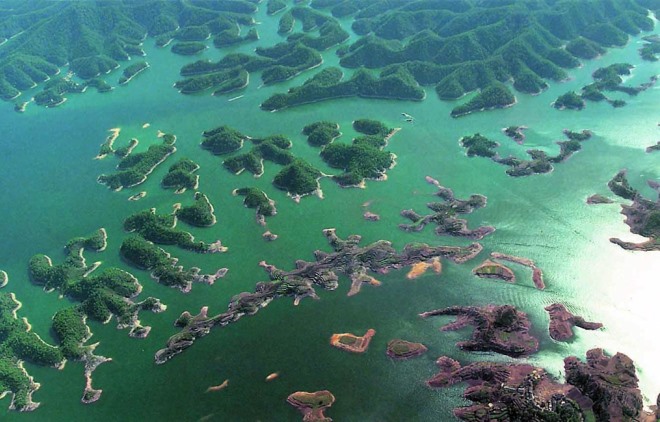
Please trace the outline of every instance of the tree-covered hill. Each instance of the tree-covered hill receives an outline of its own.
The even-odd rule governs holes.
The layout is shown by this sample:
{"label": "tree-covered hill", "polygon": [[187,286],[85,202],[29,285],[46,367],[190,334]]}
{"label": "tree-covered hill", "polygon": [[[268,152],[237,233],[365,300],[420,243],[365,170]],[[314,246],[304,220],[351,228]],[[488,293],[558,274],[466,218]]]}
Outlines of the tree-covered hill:
{"label": "tree-covered hill", "polygon": [[0,7],[0,39],[8,40],[0,46],[0,98],[11,99],[22,91],[47,80],[58,72],[58,67],[69,63],[73,72],[83,79],[90,79],[119,67],[119,63],[132,57],[144,55],[141,46],[147,36],[154,37],[160,46],[173,39],[184,42],[198,41],[236,27],[237,22],[243,25],[253,25],[253,18],[249,15],[256,11],[256,1],[232,0],[208,1],[204,0],[180,1],[148,0],[139,2],[129,1],[65,1],[61,2],[39,1],[24,2],[4,1]]}

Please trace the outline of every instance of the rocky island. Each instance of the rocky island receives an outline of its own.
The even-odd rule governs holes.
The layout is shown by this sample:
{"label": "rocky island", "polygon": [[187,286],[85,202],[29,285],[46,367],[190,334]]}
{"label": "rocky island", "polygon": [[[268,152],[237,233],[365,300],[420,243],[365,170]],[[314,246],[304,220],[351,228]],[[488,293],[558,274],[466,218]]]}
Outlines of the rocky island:
{"label": "rocky island", "polygon": [[495,304],[482,307],[469,306],[465,307],[455,306],[421,313],[420,317],[425,318],[441,315],[449,315],[458,317],[455,321],[442,327],[442,331],[451,331],[458,330],[468,325],[474,326],[474,331],[471,340],[457,343],[458,348],[469,351],[490,351],[514,357],[526,356],[538,350],[538,340],[529,334],[531,323],[526,314],[509,305],[497,306]]}
{"label": "rocky island", "polygon": [[589,322],[579,316],[574,315],[568,311],[564,305],[557,303],[555,303],[544,308],[549,313],[550,319],[549,332],[552,339],[559,341],[566,341],[572,338],[574,335],[572,328],[575,326],[588,330],[594,330],[602,328],[603,324],[595,322]]}
{"label": "rocky island", "polygon": [[349,333],[333,334],[330,339],[330,344],[337,348],[354,353],[362,353],[366,352],[370,343],[371,339],[376,332],[372,329],[369,329],[363,336],[359,336]]}
{"label": "rocky island", "polygon": [[290,296],[294,297],[294,304],[306,297],[318,298],[313,286],[319,286],[327,290],[337,289],[339,279],[336,272],[345,274],[353,282],[348,295],[358,294],[363,283],[373,284],[375,279],[366,272],[384,273],[420,262],[432,260],[437,257],[444,257],[458,263],[463,263],[477,255],[483,249],[477,242],[467,247],[440,246],[434,247],[419,243],[407,244],[401,253],[397,253],[389,242],[384,240],[362,247],[358,246],[362,238],[357,235],[351,235],[345,240],[338,238],[334,229],[327,229],[323,232],[334,251],[332,252],[315,251],[315,261],[311,262],[300,260],[296,261],[294,270],[284,271],[264,262],[259,263],[270,276],[270,282],[260,282],[256,284],[254,293],[245,292],[234,296],[229,303],[227,311],[211,317],[204,312],[195,317],[179,319],[177,324],[182,330],[167,341],[166,347],[158,351],[155,357],[156,363],[162,364],[192,345],[197,338],[204,336],[215,326],[224,326],[237,321],[243,316],[255,314],[273,300],[277,298]]}
{"label": "rocky island", "polygon": [[590,205],[601,204],[609,204],[614,202],[613,200],[605,196],[599,194],[596,194],[589,196],[586,201],[586,203]]}
{"label": "rocky island", "polygon": [[463,396],[473,404],[454,409],[454,414],[458,419],[466,421],[489,421],[494,422],[517,421],[566,421],[576,422],[593,420],[592,402],[575,387],[557,382],[544,369],[525,364],[511,364],[488,362],[477,362],[463,366],[456,360],[443,356],[436,361],[441,371],[427,382],[430,387],[444,388],[460,383],[468,383]]}
{"label": "rocky island", "polygon": [[506,261],[511,262],[530,268],[532,271],[532,280],[537,289],[542,290],[546,287],[545,286],[542,270],[536,266],[535,262],[528,258],[521,257],[510,255],[505,254],[498,252],[491,252],[491,258],[498,260]]}
{"label": "rocky island", "polygon": [[481,278],[495,278],[503,280],[511,283],[515,283],[515,275],[511,269],[503,265],[490,260],[486,260],[481,264],[472,270],[473,274]]}
{"label": "rocky island", "polygon": [[394,359],[406,359],[418,356],[426,353],[428,349],[423,344],[411,342],[400,339],[395,339],[388,342],[386,352],[387,356]]}
{"label": "rocky island", "polygon": [[607,185],[613,193],[618,196],[625,199],[630,199],[633,201],[631,205],[622,205],[622,209],[621,213],[626,217],[625,222],[630,228],[630,232],[649,238],[646,242],[638,243],[626,242],[616,238],[610,238],[610,241],[628,250],[656,251],[660,249],[660,193],[655,202],[645,198],[635,189],[631,187],[626,177],[626,171],[622,169]]}
{"label": "rocky island", "polygon": [[423,230],[428,224],[436,224],[435,233],[440,236],[445,235],[461,237],[478,240],[495,231],[495,228],[491,226],[482,226],[472,230],[467,228],[467,220],[455,217],[458,215],[471,213],[475,210],[486,206],[487,200],[485,196],[476,194],[471,195],[469,199],[465,200],[457,199],[451,189],[442,186],[434,179],[427,177],[427,181],[432,180],[434,185],[438,187],[438,191],[434,194],[443,200],[443,202],[433,202],[426,204],[434,213],[422,216],[411,209],[401,211],[402,216],[412,221],[414,224],[400,224],[399,228],[405,231],[412,232],[417,232]]}
{"label": "rocky island", "polygon": [[303,422],[330,422],[333,420],[325,416],[324,412],[328,408],[335,402],[335,398],[330,391],[324,390],[312,393],[306,392],[296,392],[288,396],[287,402],[298,409],[303,415]]}

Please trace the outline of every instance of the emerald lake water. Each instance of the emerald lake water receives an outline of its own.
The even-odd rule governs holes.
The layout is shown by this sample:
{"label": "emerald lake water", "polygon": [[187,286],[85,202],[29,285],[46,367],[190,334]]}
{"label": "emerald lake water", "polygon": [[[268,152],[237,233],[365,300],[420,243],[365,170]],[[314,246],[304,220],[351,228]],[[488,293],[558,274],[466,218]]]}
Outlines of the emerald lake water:
{"label": "emerald lake water", "polygon": [[[658,72],[658,65],[639,59],[639,37],[570,73],[571,81],[553,84],[538,97],[518,93],[516,106],[453,119],[448,116],[455,103],[439,101],[431,87],[422,103],[344,98],[267,114],[257,107],[272,94],[299,84],[315,72],[307,72],[285,83],[263,88],[256,73],[243,93],[218,97],[207,95],[182,96],[172,86],[182,65],[197,59],[178,56],[144,42],[150,68],[128,84],[105,94],[71,95],[65,105],[49,110],[30,104],[24,114],[15,113],[9,103],[0,104],[0,190],[2,194],[0,267],[10,275],[5,291],[13,291],[24,306],[19,312],[46,341],[53,342],[49,329],[53,313],[71,303],[28,282],[27,262],[34,253],[45,253],[60,263],[66,240],[105,227],[110,238],[106,252],[86,254],[88,261],[124,268],[137,276],[144,288],[141,297],[156,296],[169,306],[162,314],[141,313],[142,324],[154,327],[147,339],[132,339],[114,323],[90,323],[97,353],[114,359],[94,371],[94,386],[104,391],[98,403],[80,404],[84,383],[82,363],[68,362],[62,371],[25,364],[41,387],[33,396],[42,406],[30,413],[9,412],[9,395],[0,401],[0,420],[177,420],[260,421],[301,420],[299,413],[284,401],[291,392],[330,389],[337,399],[326,414],[338,421],[452,420],[451,409],[461,403],[462,386],[431,390],[423,382],[436,373],[435,359],[445,354],[466,363],[477,360],[515,361],[497,354],[461,352],[454,344],[470,335],[470,329],[453,332],[437,331],[449,318],[420,319],[417,313],[452,305],[512,304],[530,315],[541,349],[529,358],[516,360],[542,366],[561,378],[564,356],[580,356],[593,347],[628,354],[636,363],[642,391],[648,404],[660,393],[660,372],[657,304],[660,263],[658,252],[629,252],[607,241],[611,237],[640,241],[623,222],[619,198],[611,205],[586,206],[584,199],[595,192],[613,197],[605,185],[620,169],[627,168],[630,183],[648,197],[656,195],[645,182],[660,177],[660,153],[647,154],[643,150],[659,140],[660,90],[657,86],[628,99],[624,108],[589,102],[583,111],[557,111],[549,105],[559,95],[590,83],[593,69],[621,61],[637,66],[625,83],[636,86]],[[381,287],[365,286],[358,296],[346,297],[350,282],[342,276],[337,291],[318,291],[322,300],[305,299],[295,308],[291,298],[280,298],[254,316],[215,330],[164,365],[154,365],[154,355],[177,330],[172,323],[185,309],[195,313],[208,304],[211,315],[224,311],[231,297],[269,278],[257,264],[262,259],[288,271],[297,259],[312,260],[315,249],[330,250],[320,230],[335,226],[340,237],[360,233],[364,244],[387,238],[399,249],[409,242],[424,242],[434,245],[468,245],[469,240],[435,236],[432,226],[419,233],[405,233],[396,227],[405,221],[398,213],[410,207],[422,213],[436,190],[423,179],[428,174],[462,198],[476,192],[488,196],[488,205],[467,217],[471,227],[493,224],[498,230],[481,241],[485,251],[463,266],[444,261],[441,276],[431,272],[413,281],[405,279],[407,268],[381,277]],[[320,180],[325,198],[305,197],[298,205],[270,184],[280,167],[267,161],[263,177],[256,179],[248,173],[234,176],[222,167],[222,159],[200,149],[201,131],[225,124],[254,137],[282,133],[294,141],[293,151],[327,173],[332,173],[300,132],[305,125],[322,119],[339,122],[346,143],[355,135],[350,123],[357,118],[373,118],[403,129],[391,139],[388,149],[397,155],[397,163],[384,182],[368,181],[365,189],[342,189],[329,179]],[[229,274],[212,286],[195,284],[189,295],[154,283],[146,272],[130,268],[118,258],[124,217],[150,207],[168,213],[176,202],[191,203],[193,192],[177,195],[158,186],[169,165],[183,156],[200,163],[200,188],[215,206],[218,224],[206,229],[184,227],[202,241],[221,240],[230,250],[224,254],[199,255],[166,246],[184,267],[197,266],[209,273],[226,266]],[[114,193],[96,182],[98,175],[112,171],[117,159],[93,160],[110,128],[122,128],[117,145],[139,138],[138,152],[157,142],[157,129],[177,134],[177,151],[140,186]],[[505,167],[486,159],[466,157],[458,138],[479,132],[500,142],[501,154],[525,155],[525,149],[538,148],[555,154],[564,129],[591,129],[595,134],[580,151],[549,174],[514,179],[505,174]],[[535,290],[528,269],[515,266],[518,284],[477,279],[469,272],[493,250],[531,258],[545,271],[546,291]],[[603,322],[605,328],[594,332],[577,329],[575,339],[564,344],[548,337],[545,306],[558,301],[588,320]],[[277,203],[278,215],[267,219],[267,228],[280,237],[270,244],[260,237],[264,230],[231,190],[246,186],[260,187]],[[343,332],[363,333],[370,327],[377,331],[367,354],[349,355],[328,345],[331,334]],[[247,51],[278,42],[277,21],[258,12],[260,41],[231,49],[208,49],[201,57],[217,60],[228,51]],[[385,356],[385,344],[394,337],[423,342],[430,352],[410,361],[394,362]],[[519,146],[499,132],[508,125],[528,125],[526,144]],[[369,210],[382,216],[377,223],[362,219],[367,201]],[[324,66],[338,63],[333,48],[324,54]],[[227,380],[230,386],[222,391],[205,393],[207,388]],[[134,203],[126,198],[145,189],[149,195]],[[415,116],[414,125],[402,121],[401,112]],[[278,379],[265,383],[266,375],[279,371]],[[116,72],[106,78],[114,86],[120,75]]]}

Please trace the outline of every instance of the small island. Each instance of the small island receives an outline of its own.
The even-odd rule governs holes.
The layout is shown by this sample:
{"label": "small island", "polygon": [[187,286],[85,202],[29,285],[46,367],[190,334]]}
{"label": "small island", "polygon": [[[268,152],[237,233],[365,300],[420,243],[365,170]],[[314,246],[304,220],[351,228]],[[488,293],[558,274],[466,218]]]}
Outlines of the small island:
{"label": "small island", "polygon": [[504,134],[512,139],[518,144],[523,145],[525,138],[524,130],[529,129],[525,126],[508,126],[510,127],[503,128],[502,131]]}
{"label": "small island", "polygon": [[586,199],[586,203],[590,205],[601,204],[610,204],[614,202],[613,200],[605,196],[599,194],[595,194],[590,196]]}
{"label": "small island", "polygon": [[585,107],[585,103],[581,96],[575,93],[575,91],[570,91],[560,96],[554,101],[553,105],[556,109],[561,110],[567,109],[576,110],[580,110]]}
{"label": "small island", "polygon": [[277,188],[286,191],[294,200],[299,201],[301,197],[316,193],[320,196],[322,195],[319,183],[319,179],[324,175],[320,171],[307,162],[297,157],[292,163],[284,167],[273,179],[273,185]]}
{"label": "small island", "polygon": [[122,75],[118,81],[119,85],[124,85],[131,81],[135,77],[140,73],[147,69],[150,65],[145,61],[139,61],[128,66],[124,69]]}
{"label": "small island", "polygon": [[485,88],[465,104],[455,107],[451,112],[451,116],[455,118],[470,114],[474,112],[500,108],[510,107],[516,103],[516,99],[515,97],[506,86],[500,83],[495,83]]}
{"label": "small island", "polygon": [[200,192],[196,192],[194,196],[194,204],[187,206],[183,206],[175,210],[175,214],[178,219],[192,226],[199,227],[209,227],[214,225],[217,221],[214,212],[214,208],[206,195]]}
{"label": "small island", "polygon": [[[163,143],[149,146],[146,151],[137,153],[132,153],[128,151],[126,156],[122,158],[117,167],[117,172],[108,175],[104,174],[98,177],[98,182],[106,185],[113,190],[118,191],[125,187],[129,188],[140,184],[144,182],[154,169],[176,151],[174,144],[176,137],[167,134],[161,138]],[[113,151],[112,147],[114,140],[108,141],[112,138],[108,138],[101,148],[98,158],[104,157],[109,151]]]}
{"label": "small island", "polygon": [[233,129],[227,126],[221,126],[214,129],[205,131],[203,133],[203,139],[201,143],[201,147],[209,151],[215,155],[222,155],[239,150],[243,145],[244,142],[248,137]]}
{"label": "small island", "polygon": [[395,156],[389,152],[383,150],[389,140],[398,130],[389,128],[379,121],[368,119],[358,119],[353,122],[353,127],[356,131],[365,135],[354,139],[351,145],[340,143],[330,143],[323,148],[320,154],[322,159],[331,167],[341,169],[345,173],[331,177],[342,187],[364,187],[364,179],[386,180],[386,171],[395,165]]}
{"label": "small island", "polygon": [[194,190],[198,188],[199,180],[199,176],[194,174],[199,169],[199,165],[187,158],[183,158],[178,161],[169,168],[168,172],[164,177],[161,183],[162,186],[167,189],[175,189],[175,193],[183,193],[185,190],[190,189]]}
{"label": "small island", "polygon": [[[243,203],[245,207],[256,209],[256,219],[259,224],[265,225],[265,217],[276,215],[275,201],[271,200],[262,190],[252,187],[247,187],[234,190],[233,193],[236,195],[244,196],[244,200]],[[275,239],[267,239],[271,241]],[[269,235],[264,237],[270,237]]]}
{"label": "small island", "polygon": [[385,273],[424,261],[430,261],[437,257],[443,257],[457,263],[463,263],[475,257],[482,249],[481,244],[475,243],[467,247],[445,246],[431,247],[425,244],[417,243],[406,245],[401,253],[397,253],[389,242],[383,240],[363,247],[359,246],[362,237],[353,234],[345,240],[339,238],[333,229],[327,229],[323,232],[334,252],[314,251],[316,261],[310,262],[300,260],[296,261],[294,270],[284,271],[263,261],[259,264],[269,274],[270,282],[258,282],[253,293],[244,292],[234,296],[229,303],[227,311],[210,317],[204,313],[192,318],[185,318],[180,325],[181,331],[169,338],[165,347],[157,352],[155,356],[156,363],[161,364],[190,347],[197,338],[205,336],[215,326],[222,327],[237,321],[244,315],[254,315],[273,300],[282,297],[293,297],[295,305],[306,297],[319,298],[313,286],[319,286],[327,290],[335,290],[338,286],[339,278],[336,273],[343,273],[353,282],[348,295],[358,294],[363,283],[374,284],[375,279],[367,274],[368,271],[379,274]]}
{"label": "small island", "polygon": [[435,233],[439,236],[453,236],[479,240],[495,231],[495,228],[491,226],[482,226],[472,230],[467,227],[467,220],[458,218],[457,215],[468,214],[472,213],[474,210],[485,207],[487,203],[487,199],[484,195],[472,194],[468,200],[457,199],[452,189],[441,186],[438,182],[433,179],[429,178],[435,182],[434,184],[438,189],[435,195],[443,200],[443,202],[431,202],[426,205],[434,213],[423,216],[418,214],[412,209],[403,210],[400,215],[410,220],[413,224],[399,224],[399,228],[408,232],[418,232],[423,230],[427,225],[432,224],[436,225]]}
{"label": "small island", "polygon": [[337,348],[354,353],[362,353],[366,352],[370,343],[371,339],[375,334],[375,330],[369,329],[363,336],[359,336],[349,333],[333,334],[330,339],[330,344]]}
{"label": "small island", "polygon": [[189,41],[185,42],[179,42],[173,45],[171,49],[173,53],[185,56],[189,56],[196,55],[207,49],[207,45],[202,42],[196,41]]}
{"label": "small island", "polygon": [[557,141],[556,144],[559,145],[560,150],[557,156],[549,156],[546,152],[536,149],[526,150],[531,160],[524,160],[511,155],[503,158],[495,151],[500,145],[496,142],[491,140],[479,133],[469,136],[465,136],[460,139],[459,144],[465,148],[468,157],[478,156],[489,158],[495,162],[509,167],[505,172],[512,177],[530,176],[528,175],[548,173],[554,169],[553,164],[557,164],[566,160],[576,152],[582,149],[581,143],[591,138],[593,134],[588,130],[584,130],[580,132],[574,132],[566,129],[562,132],[568,139],[568,141]]}
{"label": "small island", "polygon": [[458,330],[468,325],[475,326],[471,341],[456,343],[460,349],[468,351],[490,351],[514,357],[523,357],[538,351],[538,340],[529,334],[531,323],[526,314],[509,305],[498,306],[494,305],[488,305],[483,307],[470,306],[466,307],[455,306],[426,312],[419,314],[423,318],[440,315],[447,315],[458,316],[455,321],[442,327],[441,331],[451,331]]}
{"label": "small island", "polygon": [[395,339],[388,342],[386,353],[388,357],[399,360],[400,359],[407,359],[415,357],[426,353],[428,349],[423,344],[411,342],[400,339]]}
{"label": "small island", "polygon": [[303,135],[307,136],[307,140],[310,145],[316,147],[323,147],[333,142],[337,138],[342,135],[339,129],[339,124],[327,121],[319,121],[305,126],[302,131]]}
{"label": "small island", "polygon": [[477,267],[472,270],[473,274],[481,278],[495,278],[503,280],[511,283],[515,283],[515,275],[511,269],[503,265],[487,259],[481,264]]}
{"label": "small island", "polygon": [[544,308],[549,313],[550,319],[549,332],[552,339],[559,341],[566,341],[571,339],[574,335],[572,328],[575,326],[588,330],[594,330],[602,328],[603,324],[594,322],[589,322],[579,316],[574,315],[568,311],[564,305],[558,303],[554,303]]}
{"label": "small island", "polygon": [[654,145],[652,145],[646,148],[644,152],[651,153],[656,151],[660,151],[660,141],[659,141]]}
{"label": "small island", "polygon": [[545,289],[545,285],[543,277],[543,273],[541,269],[537,267],[534,261],[527,258],[504,254],[499,252],[491,252],[491,258],[498,260],[506,261],[511,262],[530,268],[532,271],[532,280],[537,289],[541,290]]}
{"label": "small island", "polygon": [[303,415],[303,422],[330,422],[332,419],[325,416],[324,412],[328,408],[335,402],[335,398],[332,393],[326,390],[311,393],[307,392],[295,392],[288,396],[287,402],[299,410]]}

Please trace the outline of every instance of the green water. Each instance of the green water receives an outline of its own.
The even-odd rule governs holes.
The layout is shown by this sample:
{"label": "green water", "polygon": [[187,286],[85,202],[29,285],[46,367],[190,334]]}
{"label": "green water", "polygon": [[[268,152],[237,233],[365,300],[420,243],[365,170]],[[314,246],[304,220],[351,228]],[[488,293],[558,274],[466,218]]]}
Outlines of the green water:
{"label": "green water", "polygon": [[[451,420],[451,408],[461,403],[461,387],[431,391],[423,382],[435,373],[434,359],[445,354],[465,362],[481,359],[510,360],[499,355],[462,353],[453,344],[469,335],[469,330],[441,334],[437,329],[448,319],[420,320],[417,313],[449,305],[510,303],[529,313],[542,350],[527,360],[560,375],[565,355],[582,355],[593,346],[623,352],[635,359],[646,400],[652,402],[660,391],[656,305],[660,264],[657,252],[627,252],[607,240],[612,236],[634,241],[616,205],[586,206],[583,200],[593,193],[609,194],[605,183],[621,168],[628,168],[630,182],[648,196],[654,194],[644,181],[660,177],[659,155],[645,154],[644,148],[657,142],[660,91],[658,86],[629,99],[622,110],[591,102],[583,112],[557,111],[548,106],[558,95],[589,83],[593,69],[623,60],[637,65],[628,83],[638,85],[659,71],[657,65],[639,60],[637,37],[626,46],[570,72],[571,81],[553,85],[539,96],[518,95],[518,104],[512,108],[475,114],[456,120],[449,117],[453,103],[439,101],[431,89],[423,103],[349,99],[320,103],[274,113],[259,112],[257,105],[273,93],[301,83],[310,73],[274,87],[260,87],[257,73],[241,98],[179,95],[172,87],[181,66],[191,61],[145,44],[151,68],[109,94],[72,95],[62,107],[45,110],[31,104],[23,115],[15,114],[8,103],[0,108],[0,190],[2,194],[0,267],[10,275],[8,290],[15,292],[36,332],[50,340],[50,317],[69,302],[32,285],[27,278],[27,260],[35,253],[47,253],[57,263],[63,258],[62,247],[67,240],[105,226],[110,237],[107,251],[87,258],[132,271],[145,287],[142,296],[159,296],[169,307],[163,314],[141,314],[142,324],[154,326],[147,340],[132,339],[113,324],[90,323],[99,354],[114,358],[94,371],[94,386],[104,390],[101,400],[88,406],[79,403],[84,384],[82,364],[70,361],[62,371],[25,365],[42,387],[33,396],[42,405],[36,412],[21,414],[7,410],[9,397],[0,400],[0,420],[197,420],[205,416],[224,421],[300,420],[298,413],[284,401],[291,391],[329,389],[338,399],[327,414],[339,421]],[[226,328],[218,328],[165,365],[155,366],[153,356],[177,330],[171,324],[184,309],[194,313],[207,304],[212,314],[223,311],[232,295],[253,289],[255,282],[268,279],[257,263],[262,259],[283,269],[291,269],[296,259],[312,260],[314,249],[329,250],[320,230],[335,226],[340,237],[361,233],[364,243],[387,238],[398,248],[413,240],[434,244],[468,244],[465,240],[436,237],[430,227],[418,234],[398,230],[401,209],[424,211],[435,189],[423,180],[428,174],[454,190],[460,198],[476,192],[488,196],[488,206],[467,217],[472,226],[491,224],[498,230],[483,240],[483,255],[463,266],[445,262],[442,275],[428,274],[414,281],[405,280],[405,269],[382,277],[381,288],[366,286],[359,295],[347,298],[348,284],[344,277],[337,292],[320,292],[321,301],[306,299],[296,308],[288,298],[276,300],[265,309]],[[367,182],[367,189],[342,189],[329,179],[320,181],[326,199],[305,198],[297,205],[269,183],[280,167],[268,162],[259,180],[246,173],[235,177],[221,167],[222,160],[199,149],[200,132],[225,123],[255,137],[282,132],[294,141],[293,153],[330,172],[300,133],[303,126],[319,119],[339,122],[347,142],[354,135],[349,122],[361,117],[374,118],[401,129],[388,148],[399,157],[386,182]],[[120,224],[128,214],[151,207],[167,213],[175,202],[191,202],[192,192],[176,195],[158,186],[171,162],[188,156],[200,164],[200,188],[215,206],[219,224],[207,229],[188,228],[201,240],[221,240],[230,248],[226,254],[198,255],[167,247],[186,266],[197,265],[207,272],[228,266],[229,274],[213,286],[197,285],[186,295],[152,282],[147,273],[126,267],[117,253],[125,234]],[[113,170],[116,159],[91,160],[112,127],[123,128],[117,144],[139,137],[139,152],[155,142],[157,129],[177,134],[177,153],[151,175],[145,184],[115,194],[96,182],[97,175]],[[510,152],[523,156],[525,148],[540,148],[556,153],[563,128],[593,130],[595,134],[578,153],[546,175],[511,179],[503,167],[485,159],[466,157],[457,142],[461,136],[478,132],[499,139],[503,155]],[[547,288],[543,293],[534,289],[529,272],[517,267],[517,285],[475,279],[469,272],[487,253],[495,250],[531,258],[544,270]],[[603,322],[606,329],[594,332],[579,331],[571,343],[553,342],[547,334],[548,317],[542,307],[559,300],[587,319]],[[253,215],[231,191],[240,186],[260,186],[277,202],[278,215],[268,219],[268,229],[281,237],[273,243],[264,242]],[[366,355],[348,355],[327,345],[332,332],[364,333],[369,327],[378,331]],[[393,363],[384,353],[386,343],[396,336],[428,345],[429,353],[411,361]],[[275,22],[259,11],[261,46],[278,42]],[[498,133],[502,126],[528,125],[526,144],[522,148]],[[382,216],[379,222],[363,221],[363,203],[370,201],[369,210]],[[229,379],[227,390],[205,394],[207,387]],[[145,189],[149,196],[137,202],[126,201],[129,196]],[[216,61],[223,53],[211,47],[202,56]],[[324,54],[325,66],[338,63],[332,50]],[[401,121],[401,111],[416,117],[414,125]],[[274,371],[282,375],[268,384],[263,379]],[[251,51],[256,44],[247,44],[231,51]],[[119,74],[107,77],[114,86]]]}

